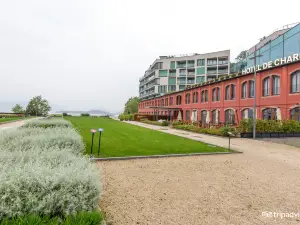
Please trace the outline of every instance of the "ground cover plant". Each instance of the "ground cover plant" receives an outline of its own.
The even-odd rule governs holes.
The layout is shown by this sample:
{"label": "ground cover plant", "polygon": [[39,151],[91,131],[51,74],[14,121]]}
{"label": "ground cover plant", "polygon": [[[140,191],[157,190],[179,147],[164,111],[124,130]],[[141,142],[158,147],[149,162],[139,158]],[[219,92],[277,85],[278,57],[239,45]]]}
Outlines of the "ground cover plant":
{"label": "ground cover plant", "polygon": [[[84,148],[81,136],[71,127],[60,126],[61,122],[58,122],[58,127],[53,126],[46,128],[27,126],[18,129],[4,130],[0,136],[0,193],[1,197],[0,206],[0,224],[99,224],[99,217],[101,220],[101,214],[97,211],[101,188],[98,169],[90,161],[87,157],[82,155]],[[95,215],[90,214],[93,210]]]}
{"label": "ground cover plant", "polygon": [[39,119],[33,120],[23,125],[23,127],[40,127],[44,128],[53,127],[72,127],[71,123],[61,118],[51,118],[49,119]]}
{"label": "ground cover plant", "polygon": [[[104,128],[101,141],[100,157],[107,157],[130,156],[146,155],[169,154],[189,153],[210,152],[223,152],[228,150],[226,149],[215,146],[216,147],[210,146],[204,143],[165,133],[137,126],[114,120],[105,118],[75,117],[66,117],[80,133],[82,136],[86,146],[86,154],[90,154],[91,144],[91,137],[90,128]],[[99,133],[95,135],[93,154],[96,155],[98,150],[98,141]]]}

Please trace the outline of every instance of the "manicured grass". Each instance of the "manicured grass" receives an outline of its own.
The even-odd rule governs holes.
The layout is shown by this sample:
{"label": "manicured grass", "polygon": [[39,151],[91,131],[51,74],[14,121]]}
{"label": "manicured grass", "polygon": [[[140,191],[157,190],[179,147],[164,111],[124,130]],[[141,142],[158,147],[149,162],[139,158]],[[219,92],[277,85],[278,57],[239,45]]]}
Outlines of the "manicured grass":
{"label": "manicured grass", "polygon": [[[74,127],[78,129],[83,138],[86,145],[86,154],[90,154],[91,144],[91,137],[90,128],[104,128],[104,133],[102,134],[101,145],[101,157],[137,156],[147,155],[170,154],[189,153],[212,152],[223,152],[228,151],[227,149],[215,146],[215,148],[204,143],[195,141],[181,137],[164,133],[114,120],[106,118],[76,117],[63,117],[72,123]],[[98,148],[98,143],[99,131],[95,136],[93,154],[96,155]]]}
{"label": "manicured grass", "polygon": [[29,119],[33,117],[12,117],[10,118],[0,118],[0,124],[3,123],[10,122],[11,121],[15,121]]}
{"label": "manicured grass", "polygon": [[65,218],[61,218],[55,217],[51,218],[46,216],[31,215],[27,215],[22,217],[18,217],[10,219],[5,219],[1,221],[0,220],[0,225],[100,225],[100,224],[103,219],[102,213],[94,211],[96,212],[81,212],[75,215],[66,216]]}

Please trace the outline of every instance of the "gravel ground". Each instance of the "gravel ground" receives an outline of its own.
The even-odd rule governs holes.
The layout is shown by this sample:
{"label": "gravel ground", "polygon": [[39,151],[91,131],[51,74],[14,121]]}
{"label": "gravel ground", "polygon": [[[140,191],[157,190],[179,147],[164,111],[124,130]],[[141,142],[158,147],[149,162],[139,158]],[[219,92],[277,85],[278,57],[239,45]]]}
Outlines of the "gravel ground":
{"label": "gravel ground", "polygon": [[[107,221],[115,225],[151,224],[156,225],[197,225],[202,224],[223,225],[232,224],[236,225],[271,224],[300,224],[300,216],[292,218],[280,218],[279,214],[268,217],[262,215],[263,212],[288,213],[300,213],[300,149],[293,147],[269,142],[255,141],[248,139],[233,139],[232,144],[235,149],[243,151],[242,154],[199,156],[171,158],[129,160],[123,161],[108,161],[98,162],[98,166],[102,169],[104,189],[102,200],[100,204],[101,208],[106,214]],[[227,140],[218,137],[190,134],[191,139],[202,140],[226,146]],[[179,135],[176,130],[162,131]],[[154,126],[150,129],[159,129]]]}
{"label": "gravel ground", "polygon": [[261,140],[266,141],[273,142],[275,143],[284,144],[297,147],[300,148],[300,138],[298,137],[287,137],[285,138],[265,138]]}
{"label": "gravel ground", "polygon": [[300,191],[299,166],[286,165],[285,163],[272,163],[261,159],[245,157],[244,155],[237,154],[222,156],[207,156],[172,158],[152,159],[102,162],[98,164],[103,172],[104,192],[101,204],[103,211],[107,213],[107,220],[115,224],[125,225],[142,224],[191,224],[288,224],[300,224],[300,217],[292,219],[268,218],[262,216],[262,212],[300,212]]}

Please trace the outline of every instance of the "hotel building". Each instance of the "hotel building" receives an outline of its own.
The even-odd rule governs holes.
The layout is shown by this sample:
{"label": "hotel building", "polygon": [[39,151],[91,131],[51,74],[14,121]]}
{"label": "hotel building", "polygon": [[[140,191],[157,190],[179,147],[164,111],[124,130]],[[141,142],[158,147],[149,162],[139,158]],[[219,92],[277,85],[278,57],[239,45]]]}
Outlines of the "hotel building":
{"label": "hotel building", "polygon": [[[300,120],[300,24],[290,28],[275,32],[269,36],[264,38],[256,45],[248,51],[248,55],[239,71],[233,74],[225,76],[220,76],[200,83],[172,93],[168,93],[164,95],[141,101],[139,105],[139,113],[143,114],[158,115],[166,115],[172,120],[177,119],[179,113],[184,121],[200,121],[203,123],[238,123],[241,119],[253,117],[253,113],[254,95],[256,95],[256,102],[257,108],[256,114],[258,119],[291,119]],[[256,89],[254,83],[254,57],[256,57],[257,66],[255,68],[257,73],[256,80]]]}

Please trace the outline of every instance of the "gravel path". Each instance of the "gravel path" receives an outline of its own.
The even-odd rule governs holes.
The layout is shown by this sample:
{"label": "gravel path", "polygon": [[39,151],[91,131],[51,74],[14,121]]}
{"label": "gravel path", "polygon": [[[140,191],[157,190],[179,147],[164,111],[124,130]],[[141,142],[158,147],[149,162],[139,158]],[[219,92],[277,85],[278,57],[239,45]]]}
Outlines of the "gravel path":
{"label": "gravel path", "polygon": [[244,151],[245,154],[220,155],[172,158],[150,159],[119,161],[109,161],[99,162],[98,165],[101,169],[103,174],[104,191],[101,203],[102,210],[106,213],[107,221],[111,221],[111,224],[122,225],[145,224],[161,225],[186,224],[192,225],[207,224],[218,224],[222,225],[233,224],[249,225],[258,224],[300,224],[300,217],[288,218],[281,219],[279,214],[276,218],[262,216],[262,212],[291,213],[300,213],[300,149],[284,145],[258,141],[234,139],[233,144],[235,148]]}
{"label": "gravel path", "polygon": [[11,128],[19,127],[23,125],[25,122],[25,120],[20,120],[18,121],[13,122],[2,124],[0,124],[0,131],[3,130]]}

